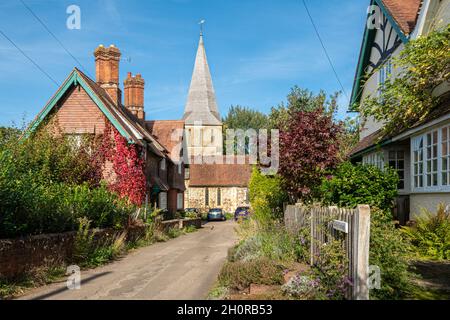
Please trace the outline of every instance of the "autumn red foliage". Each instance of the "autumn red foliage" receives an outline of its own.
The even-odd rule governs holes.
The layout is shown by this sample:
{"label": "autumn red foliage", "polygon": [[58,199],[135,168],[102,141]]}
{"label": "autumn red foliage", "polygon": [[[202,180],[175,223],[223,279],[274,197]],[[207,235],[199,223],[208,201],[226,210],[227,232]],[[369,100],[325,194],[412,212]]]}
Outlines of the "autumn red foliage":
{"label": "autumn red foliage", "polygon": [[116,175],[116,180],[109,186],[112,190],[119,194],[120,197],[127,197],[132,204],[140,205],[145,201],[146,185],[146,180],[144,172],[144,162],[141,156],[141,152],[140,147],[135,144],[129,144],[124,137],[122,137],[118,131],[114,129],[114,135],[115,149],[111,156],[113,164],[113,168]]}
{"label": "autumn red foliage", "polygon": [[295,200],[310,200],[314,198],[317,188],[328,171],[336,166],[338,162],[339,140],[339,135],[342,130],[340,126],[334,123],[330,115],[325,115],[321,109],[310,112],[297,112],[292,114],[286,129],[280,132],[280,161],[279,174],[283,177],[285,185],[291,197]]}
{"label": "autumn red foliage", "polygon": [[101,140],[93,143],[91,147],[94,151],[90,157],[91,168],[90,179],[94,181],[99,181],[103,179],[107,161],[111,163],[115,176],[112,181],[108,181],[110,190],[116,193],[122,198],[126,198],[131,204],[142,205],[145,200],[146,188],[145,165],[142,155],[142,148],[135,144],[129,144],[125,138],[115,129],[107,119],[105,119],[105,128]]}

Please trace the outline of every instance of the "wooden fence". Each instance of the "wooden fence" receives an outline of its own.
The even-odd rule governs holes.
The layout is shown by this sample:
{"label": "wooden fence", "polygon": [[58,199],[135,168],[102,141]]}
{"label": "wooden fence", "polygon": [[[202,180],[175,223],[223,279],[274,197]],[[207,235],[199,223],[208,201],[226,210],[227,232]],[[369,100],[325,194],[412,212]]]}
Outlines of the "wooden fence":
{"label": "wooden fence", "polygon": [[344,209],[336,207],[314,207],[308,208],[301,205],[291,205],[286,207],[284,218],[287,229],[294,232],[302,228],[310,228],[311,239],[310,244],[310,262],[313,266],[320,257],[320,248],[325,244],[334,239],[341,239],[348,261],[348,275],[351,279],[353,284],[348,294],[349,298],[357,300],[365,300],[369,299],[368,279],[369,267],[370,213],[370,207],[362,204],[355,209]]}

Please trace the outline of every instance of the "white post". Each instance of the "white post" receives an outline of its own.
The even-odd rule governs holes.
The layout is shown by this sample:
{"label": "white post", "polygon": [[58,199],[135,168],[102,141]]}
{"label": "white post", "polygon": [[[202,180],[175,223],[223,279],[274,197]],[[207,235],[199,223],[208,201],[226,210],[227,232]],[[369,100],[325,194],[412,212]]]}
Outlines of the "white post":
{"label": "white post", "polygon": [[352,229],[353,237],[353,256],[354,258],[352,262],[353,266],[353,300],[369,300],[368,278],[369,268],[369,256],[370,234],[370,207],[367,205],[358,205],[354,218],[353,231]]}
{"label": "white post", "polygon": [[310,257],[310,265],[313,266],[314,264],[314,252],[315,232],[314,234],[315,230],[314,208],[310,209],[311,214],[310,215]]}

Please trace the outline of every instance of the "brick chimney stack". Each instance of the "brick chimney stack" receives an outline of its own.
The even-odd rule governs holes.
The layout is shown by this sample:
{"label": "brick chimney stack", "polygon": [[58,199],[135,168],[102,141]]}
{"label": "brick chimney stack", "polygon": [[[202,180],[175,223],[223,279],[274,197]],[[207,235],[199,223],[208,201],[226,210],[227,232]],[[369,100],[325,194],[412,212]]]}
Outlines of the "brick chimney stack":
{"label": "brick chimney stack", "polygon": [[121,91],[119,87],[119,64],[121,55],[120,50],[113,45],[107,48],[101,45],[94,51],[95,60],[96,64],[96,80],[99,85],[106,90],[106,91],[112,99],[119,106],[121,102]]}
{"label": "brick chimney stack", "polygon": [[145,82],[140,74],[136,74],[136,76],[132,76],[132,72],[129,72],[127,77],[124,81],[124,106],[141,121],[145,121],[144,100],[144,88]]}

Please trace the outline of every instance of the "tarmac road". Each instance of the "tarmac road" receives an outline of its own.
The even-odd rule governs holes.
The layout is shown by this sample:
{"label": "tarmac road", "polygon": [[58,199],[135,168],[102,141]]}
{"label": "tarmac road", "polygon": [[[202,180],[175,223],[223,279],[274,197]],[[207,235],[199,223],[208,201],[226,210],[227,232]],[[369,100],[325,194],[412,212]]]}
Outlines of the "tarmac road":
{"label": "tarmac road", "polygon": [[219,272],[226,259],[228,249],[236,243],[236,237],[234,229],[235,223],[231,221],[226,222],[213,222],[205,224],[200,230],[163,243],[158,243],[133,251],[120,260],[98,268],[81,272],[81,288],[77,290],[67,290],[66,281],[64,281],[35,289],[19,299],[77,300],[90,299],[99,299],[103,300],[114,299],[172,300],[191,299],[196,300],[205,299],[207,295],[217,278]]}

